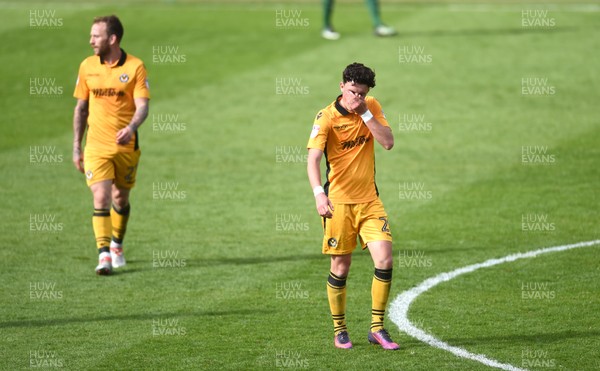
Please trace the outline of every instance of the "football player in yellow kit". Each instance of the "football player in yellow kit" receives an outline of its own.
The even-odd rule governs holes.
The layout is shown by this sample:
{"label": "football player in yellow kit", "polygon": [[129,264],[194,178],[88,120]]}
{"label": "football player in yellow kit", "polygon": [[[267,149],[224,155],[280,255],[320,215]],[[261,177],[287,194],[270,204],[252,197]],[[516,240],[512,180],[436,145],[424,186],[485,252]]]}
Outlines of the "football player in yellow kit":
{"label": "football player in yellow kit", "polygon": [[[102,275],[111,274],[113,267],[117,268],[126,265],[122,246],[130,211],[129,194],[135,183],[140,154],[138,129],[147,117],[150,97],[145,66],[141,60],[125,52],[120,46],[124,31],[121,22],[115,15],[94,18],[90,35],[90,44],[95,54],[85,59],[80,65],[74,96],[77,100],[73,122],[74,139],[73,148],[73,161],[76,168],[85,175],[93,196],[94,211],[92,221],[99,257],[96,273]],[[82,142],[85,134],[85,150],[82,154]]]}
{"label": "football player in yellow kit", "polygon": [[[380,199],[375,180],[374,141],[387,150],[392,149],[394,142],[393,134],[379,103],[375,98],[366,95],[375,85],[375,73],[369,68],[358,62],[347,66],[343,72],[340,87],[342,95],[316,115],[308,144],[308,176],[315,198],[317,211],[322,218],[324,232],[322,252],[331,256],[330,272],[327,283],[327,293],[334,326],[334,345],[339,348],[353,348],[348,334],[345,315],[346,305],[346,279],[350,269],[352,253],[356,247],[358,238],[363,249],[368,248],[375,266],[372,288],[372,317],[368,340],[389,350],[399,349],[398,345],[391,340],[389,334],[384,328],[384,315],[391,285],[393,261],[392,254],[392,237],[387,215]],[[320,163],[324,154],[327,166],[326,183],[321,185]]]}

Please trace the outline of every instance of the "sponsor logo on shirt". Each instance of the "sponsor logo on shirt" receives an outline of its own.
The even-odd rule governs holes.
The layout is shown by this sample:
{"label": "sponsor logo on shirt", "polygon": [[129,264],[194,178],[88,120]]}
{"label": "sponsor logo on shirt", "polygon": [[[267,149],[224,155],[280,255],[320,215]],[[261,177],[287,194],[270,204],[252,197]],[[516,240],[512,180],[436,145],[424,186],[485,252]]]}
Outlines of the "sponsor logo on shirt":
{"label": "sponsor logo on shirt", "polygon": [[121,97],[125,95],[125,91],[119,91],[113,88],[97,88],[91,90],[95,97],[112,97],[117,96]]}
{"label": "sponsor logo on shirt", "polygon": [[361,146],[368,142],[370,140],[365,135],[361,135],[355,139],[341,142],[342,148],[344,150],[351,149],[357,146]]}

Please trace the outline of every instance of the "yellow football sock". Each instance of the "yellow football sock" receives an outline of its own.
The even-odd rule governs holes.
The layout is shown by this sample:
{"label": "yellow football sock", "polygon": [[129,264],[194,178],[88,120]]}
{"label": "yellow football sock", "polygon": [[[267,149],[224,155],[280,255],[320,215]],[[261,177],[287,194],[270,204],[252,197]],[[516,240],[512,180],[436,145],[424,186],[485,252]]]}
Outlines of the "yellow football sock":
{"label": "yellow football sock", "polygon": [[92,220],[93,228],[96,241],[97,248],[102,252],[104,251],[108,252],[110,244],[111,237],[111,233],[112,225],[111,227],[110,209],[94,209],[94,212]]}
{"label": "yellow football sock", "polygon": [[372,314],[371,327],[370,325],[371,332],[375,332],[384,328],[384,316],[389,296],[392,279],[392,269],[375,269],[372,285]]}
{"label": "yellow football sock", "polygon": [[334,334],[337,334],[342,331],[347,331],[345,316],[346,302],[346,277],[339,277],[330,272],[327,284],[327,293],[331,312],[334,326]]}
{"label": "yellow football sock", "polygon": [[121,209],[117,209],[113,203],[110,214],[112,225],[112,238],[117,244],[122,244],[126,232],[127,226],[130,210],[130,204],[129,204]]}

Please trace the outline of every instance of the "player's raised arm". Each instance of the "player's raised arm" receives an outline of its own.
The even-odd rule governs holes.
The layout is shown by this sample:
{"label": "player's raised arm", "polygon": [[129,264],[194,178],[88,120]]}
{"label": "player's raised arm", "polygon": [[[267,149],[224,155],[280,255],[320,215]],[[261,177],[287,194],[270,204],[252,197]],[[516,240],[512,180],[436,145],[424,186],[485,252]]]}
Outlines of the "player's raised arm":
{"label": "player's raised arm", "polygon": [[375,116],[373,116],[368,110],[361,115],[365,124],[369,129],[378,143],[380,143],[384,149],[389,150],[393,147],[394,143],[394,139],[392,131],[389,126],[385,126],[380,123]]}
{"label": "player's raised arm", "polygon": [[[381,107],[378,102],[374,99],[370,101],[370,105],[373,110],[372,113],[367,102],[366,97],[370,89],[368,85],[362,84],[357,84],[353,82],[339,84],[342,90],[343,104],[348,111],[359,115],[374,137],[386,150],[390,150],[394,144],[394,140],[392,132],[383,114]],[[385,125],[381,122],[385,122]]]}
{"label": "player's raised arm", "polygon": [[321,184],[321,179],[320,164],[323,153],[321,150],[309,147],[308,152],[307,169],[309,181],[315,197],[316,208],[320,216],[328,218],[332,218],[333,205],[325,193]]}
{"label": "player's raised arm", "polygon": [[73,143],[73,162],[76,168],[82,173],[84,172],[82,148],[82,141],[86,129],[89,112],[89,104],[87,100],[82,99],[78,99],[74,110],[73,127],[74,138]]}
{"label": "player's raised arm", "polygon": [[365,94],[356,93],[351,89],[349,89],[350,93],[354,94],[354,98],[348,103],[353,111],[360,115],[364,123],[369,129],[373,136],[386,150],[390,150],[394,144],[393,134],[390,127],[381,123],[380,120],[385,120],[383,113],[379,104],[376,100],[373,100],[371,104],[375,110],[372,112],[370,111],[365,99]]}

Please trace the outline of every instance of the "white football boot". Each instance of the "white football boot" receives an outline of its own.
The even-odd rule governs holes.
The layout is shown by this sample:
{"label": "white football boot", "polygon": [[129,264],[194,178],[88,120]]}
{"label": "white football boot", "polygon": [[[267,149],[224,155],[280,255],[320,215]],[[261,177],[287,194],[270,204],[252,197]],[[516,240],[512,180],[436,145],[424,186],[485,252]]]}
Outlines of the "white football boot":
{"label": "white football boot", "polygon": [[97,275],[110,275],[112,272],[112,263],[111,254],[107,252],[104,252],[99,255],[99,263],[95,270]]}
{"label": "white football boot", "polygon": [[322,30],[321,35],[324,38],[330,40],[337,40],[339,39],[341,35],[337,32],[330,28],[326,28]]}
{"label": "white football boot", "polygon": [[110,248],[110,254],[112,261],[112,267],[114,268],[118,268],[122,267],[126,265],[126,261],[125,259],[122,245],[115,242],[116,241],[111,241]]}

